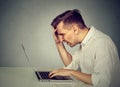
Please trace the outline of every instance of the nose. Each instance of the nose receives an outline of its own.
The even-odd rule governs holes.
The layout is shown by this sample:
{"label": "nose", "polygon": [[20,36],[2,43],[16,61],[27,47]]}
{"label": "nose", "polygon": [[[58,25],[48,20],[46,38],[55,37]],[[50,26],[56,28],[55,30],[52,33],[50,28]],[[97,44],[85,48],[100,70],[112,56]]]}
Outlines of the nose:
{"label": "nose", "polygon": [[65,39],[61,38],[60,41],[63,42],[64,40]]}
{"label": "nose", "polygon": [[59,39],[61,42],[64,41],[64,37],[63,36],[59,36]]}

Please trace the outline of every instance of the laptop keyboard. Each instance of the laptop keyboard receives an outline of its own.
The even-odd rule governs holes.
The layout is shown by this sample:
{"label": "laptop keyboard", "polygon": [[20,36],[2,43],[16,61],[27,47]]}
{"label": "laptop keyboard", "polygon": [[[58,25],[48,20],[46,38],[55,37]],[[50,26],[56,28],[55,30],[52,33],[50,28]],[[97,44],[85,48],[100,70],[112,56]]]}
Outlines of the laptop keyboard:
{"label": "laptop keyboard", "polygon": [[52,78],[49,78],[49,72],[45,71],[47,72],[36,71],[35,73],[36,73],[38,79],[41,80],[51,80],[49,79],[56,80],[71,80],[71,78],[66,76],[56,76]]}
{"label": "laptop keyboard", "polygon": [[50,79],[49,76],[49,72],[41,72],[37,71],[35,72],[39,80],[46,79]]}
{"label": "laptop keyboard", "polygon": [[40,74],[42,79],[50,79],[49,76],[49,72],[39,72],[39,74]]}
{"label": "laptop keyboard", "polygon": [[39,80],[45,80],[50,79],[57,80],[61,80],[66,79],[62,76],[57,76],[50,78],[49,77],[49,72],[43,72],[37,71],[36,73]]}

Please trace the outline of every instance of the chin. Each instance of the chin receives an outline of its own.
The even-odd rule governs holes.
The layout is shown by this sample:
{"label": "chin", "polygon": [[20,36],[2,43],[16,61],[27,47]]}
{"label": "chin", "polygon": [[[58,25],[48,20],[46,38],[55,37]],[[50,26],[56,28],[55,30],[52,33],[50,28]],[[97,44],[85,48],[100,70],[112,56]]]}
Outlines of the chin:
{"label": "chin", "polygon": [[72,44],[69,44],[70,47],[73,47],[77,45],[76,43]]}
{"label": "chin", "polygon": [[71,46],[69,47],[73,47],[75,46]]}
{"label": "chin", "polygon": [[71,47],[72,47],[76,46],[73,44],[68,45]]}

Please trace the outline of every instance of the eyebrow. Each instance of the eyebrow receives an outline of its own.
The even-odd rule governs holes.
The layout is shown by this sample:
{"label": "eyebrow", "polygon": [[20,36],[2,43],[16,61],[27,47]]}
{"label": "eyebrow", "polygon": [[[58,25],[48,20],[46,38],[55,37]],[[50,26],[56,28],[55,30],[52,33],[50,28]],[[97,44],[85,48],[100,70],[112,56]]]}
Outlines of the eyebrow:
{"label": "eyebrow", "polygon": [[57,34],[60,35],[64,35],[64,33],[58,33],[58,28],[56,27],[57,30],[56,31]]}
{"label": "eyebrow", "polygon": [[64,35],[64,33],[58,33],[58,35]]}
{"label": "eyebrow", "polygon": [[58,35],[64,35],[64,33],[59,33],[57,32]]}

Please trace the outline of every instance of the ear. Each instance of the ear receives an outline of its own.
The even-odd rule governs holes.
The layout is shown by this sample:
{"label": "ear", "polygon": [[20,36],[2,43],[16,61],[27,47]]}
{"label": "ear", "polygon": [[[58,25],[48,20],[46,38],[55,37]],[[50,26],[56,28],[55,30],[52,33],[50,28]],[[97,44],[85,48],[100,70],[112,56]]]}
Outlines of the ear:
{"label": "ear", "polygon": [[77,25],[75,24],[73,24],[73,29],[76,35],[77,33],[78,35],[78,30],[79,32],[78,28],[79,29]]}

